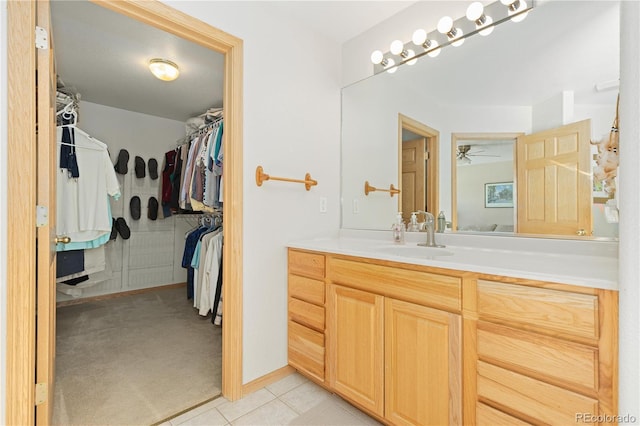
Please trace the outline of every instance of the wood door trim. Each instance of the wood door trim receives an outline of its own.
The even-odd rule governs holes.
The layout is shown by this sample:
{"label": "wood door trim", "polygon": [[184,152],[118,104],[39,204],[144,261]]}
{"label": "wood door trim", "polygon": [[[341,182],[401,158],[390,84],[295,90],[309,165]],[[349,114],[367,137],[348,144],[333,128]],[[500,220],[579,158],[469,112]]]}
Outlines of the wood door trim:
{"label": "wood door trim", "polygon": [[242,282],[243,231],[242,220],[243,215],[242,152],[243,146],[242,142],[243,54],[243,40],[215,28],[195,18],[157,1],[117,0],[91,0],[99,5],[213,50],[225,55],[223,104],[225,109],[225,130],[224,139],[233,143],[224,142],[225,176],[223,213],[225,218],[225,243],[223,247],[223,281],[225,285],[225,294],[223,300],[223,311],[226,318],[223,322],[222,377],[222,393],[228,399],[233,401],[242,397]]}
{"label": "wood door trim", "polygon": [[[7,170],[9,185],[7,196],[8,216],[7,240],[10,245],[7,251],[7,288],[6,411],[5,424],[34,424],[35,342],[35,258],[36,232],[35,219],[36,191],[35,78],[35,2],[16,2],[7,2],[8,65],[8,110],[7,151],[9,160]],[[223,277],[225,284],[223,335],[223,394],[232,401],[242,397],[242,301],[243,212],[242,153],[243,41],[157,1],[98,1],[97,4],[225,54],[225,73],[223,101],[225,106],[225,138],[233,143],[224,143],[225,169],[224,206],[226,242],[223,249],[224,254]]]}
{"label": "wood door trim", "polygon": [[6,364],[6,404],[5,423],[11,425],[30,425],[34,423],[35,344],[35,296],[36,270],[35,266],[36,236],[35,210],[36,202],[36,166],[37,162],[35,125],[36,119],[35,42],[36,2],[12,1],[6,3],[8,20],[7,33],[7,93],[8,105],[7,154],[7,179],[9,183],[7,194],[7,246]]}
{"label": "wood door trim", "polygon": [[[426,138],[426,148],[429,153],[430,162],[427,171],[427,194],[426,201],[431,213],[437,216],[439,211],[439,142],[440,135],[439,131],[403,114],[399,113],[398,116],[398,184],[401,190],[402,174],[402,130],[406,129],[423,137]],[[402,191],[398,196],[398,211],[402,211]]]}

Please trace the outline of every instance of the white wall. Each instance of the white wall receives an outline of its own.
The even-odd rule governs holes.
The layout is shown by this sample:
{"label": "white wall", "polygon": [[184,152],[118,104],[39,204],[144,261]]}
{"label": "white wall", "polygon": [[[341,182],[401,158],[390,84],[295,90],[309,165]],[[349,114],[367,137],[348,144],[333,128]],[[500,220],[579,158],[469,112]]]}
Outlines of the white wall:
{"label": "white wall", "polygon": [[621,210],[619,256],[619,303],[619,325],[619,414],[631,414],[640,420],[640,350],[640,288],[638,284],[640,275],[640,193],[638,189],[640,182],[640,169],[638,165],[640,157],[640,70],[640,3],[623,1],[621,9],[621,28],[620,139],[621,151],[619,179],[620,183],[619,193]]}
{"label": "white wall", "polygon": [[[0,142],[0,284],[0,395],[6,395],[5,387],[6,383],[5,375],[6,367],[6,306],[7,296],[6,292],[7,242],[6,238],[7,226],[7,195],[7,101],[7,47],[6,12],[7,2],[0,2],[0,95]],[[0,400],[0,422],[4,422],[6,400],[3,396]]]}
{"label": "white wall", "polygon": [[[118,234],[117,239],[106,244],[106,270],[89,276],[90,280],[80,285],[95,284],[82,289],[82,298],[182,282],[186,282],[186,271],[180,264],[184,247],[184,232],[191,227],[185,218],[173,216],[153,221],[147,218],[147,208],[149,197],[158,197],[158,189],[161,182],[161,169],[164,153],[176,147],[176,141],[185,136],[185,126],[183,122],[81,101],[78,127],[107,145],[114,165],[121,149],[125,149],[129,152],[128,173],[124,175],[117,174],[122,195],[118,201],[110,199],[113,218],[123,217],[131,230],[131,239],[123,240]],[[132,219],[129,209],[129,203],[132,196],[139,196],[141,200],[141,216],[139,220]],[[135,178],[134,157],[139,156],[145,160],[145,178]],[[159,179],[151,180],[148,170],[148,160],[154,157],[158,163]],[[57,301],[69,300],[73,297],[57,292]]]}
{"label": "white wall", "polygon": [[[340,46],[306,29],[299,23],[284,19],[272,12],[268,2],[215,2],[167,1],[170,5],[244,40],[244,176],[243,299],[243,382],[248,382],[287,364],[287,310],[286,243],[292,240],[337,232],[339,226],[340,132]],[[255,168],[261,164],[267,174],[301,179],[308,171],[319,184],[307,192],[302,185],[279,182],[265,182],[261,188],[255,185]],[[327,197],[328,213],[319,213],[320,197]]]}

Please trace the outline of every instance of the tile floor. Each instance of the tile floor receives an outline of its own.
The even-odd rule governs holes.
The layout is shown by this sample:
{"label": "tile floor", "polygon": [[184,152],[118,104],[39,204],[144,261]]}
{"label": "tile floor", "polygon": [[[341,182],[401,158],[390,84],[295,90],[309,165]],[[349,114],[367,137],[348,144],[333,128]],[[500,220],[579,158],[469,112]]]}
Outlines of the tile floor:
{"label": "tile floor", "polygon": [[374,425],[380,424],[339,397],[330,393],[297,373],[294,373],[274,383],[235,402],[230,402],[222,397],[216,399],[167,421],[159,426],[183,426],[272,425]]}

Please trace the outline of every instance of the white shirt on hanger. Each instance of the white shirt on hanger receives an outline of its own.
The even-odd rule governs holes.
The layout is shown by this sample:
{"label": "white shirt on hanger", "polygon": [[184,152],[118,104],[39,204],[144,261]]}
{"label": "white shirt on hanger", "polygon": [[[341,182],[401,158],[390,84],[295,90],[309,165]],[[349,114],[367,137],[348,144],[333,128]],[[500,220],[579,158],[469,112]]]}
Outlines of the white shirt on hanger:
{"label": "white shirt on hanger", "polygon": [[[57,173],[57,234],[70,237],[72,242],[91,241],[111,232],[112,224],[109,212],[108,199],[109,195],[117,199],[120,195],[120,189],[116,174],[105,144],[91,137],[85,132],[76,127],[74,131],[75,135],[75,151],[79,172],[79,178],[69,178],[67,169],[59,169]],[[60,146],[63,128],[57,127],[57,159],[56,168],[60,163]]]}

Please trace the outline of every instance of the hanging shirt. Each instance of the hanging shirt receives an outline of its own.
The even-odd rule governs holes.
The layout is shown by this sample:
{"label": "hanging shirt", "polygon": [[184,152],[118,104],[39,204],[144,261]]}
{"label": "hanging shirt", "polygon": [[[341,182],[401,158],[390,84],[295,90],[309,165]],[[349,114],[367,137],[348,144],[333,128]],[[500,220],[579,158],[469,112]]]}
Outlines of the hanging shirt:
{"label": "hanging shirt", "polygon": [[[112,226],[108,196],[112,196],[117,199],[120,195],[120,187],[105,144],[91,137],[82,130],[75,128],[75,136],[76,158],[79,171],[79,178],[69,177],[68,169],[59,169],[57,173],[57,234],[70,237],[72,242],[82,242],[93,241],[107,235],[107,242]],[[61,142],[63,129],[58,127],[57,132],[57,141]],[[57,150],[59,158],[61,150]],[[56,163],[60,165],[60,157]]]}

